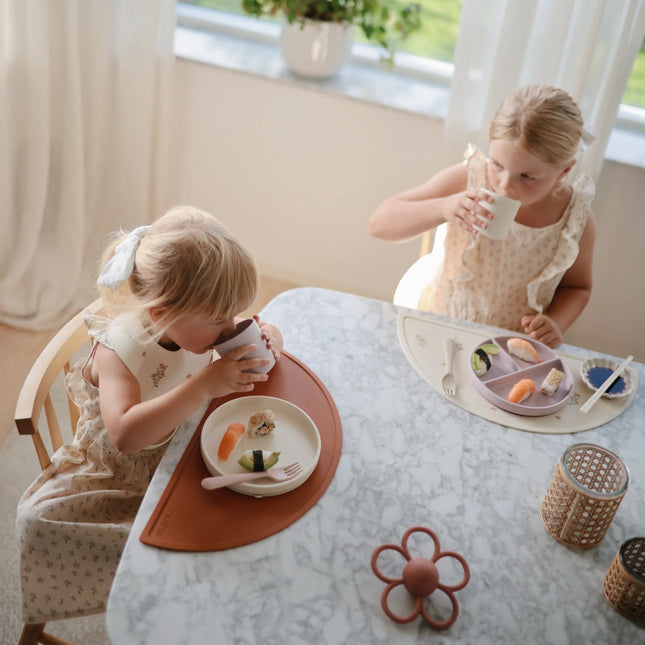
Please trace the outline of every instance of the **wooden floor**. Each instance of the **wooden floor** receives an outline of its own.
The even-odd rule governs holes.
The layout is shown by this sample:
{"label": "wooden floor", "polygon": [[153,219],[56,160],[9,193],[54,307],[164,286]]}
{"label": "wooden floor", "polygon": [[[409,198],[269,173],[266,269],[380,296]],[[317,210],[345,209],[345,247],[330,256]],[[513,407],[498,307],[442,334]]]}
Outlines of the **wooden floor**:
{"label": "wooden floor", "polygon": [[[2,358],[3,368],[0,372],[0,447],[10,432],[16,431],[13,421],[16,400],[21,386],[33,362],[56,331],[34,332],[17,329],[0,324],[0,354]],[[247,314],[256,313],[262,309],[268,302],[281,292],[297,286],[290,283],[262,277],[260,283],[260,288],[255,301]]]}

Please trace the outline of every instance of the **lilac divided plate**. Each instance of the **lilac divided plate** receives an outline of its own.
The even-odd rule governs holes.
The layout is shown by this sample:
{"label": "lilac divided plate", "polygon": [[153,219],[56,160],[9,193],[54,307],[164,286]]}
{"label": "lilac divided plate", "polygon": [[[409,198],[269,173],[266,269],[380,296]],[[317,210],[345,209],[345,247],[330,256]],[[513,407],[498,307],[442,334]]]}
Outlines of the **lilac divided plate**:
{"label": "lilac divided plate", "polygon": [[[490,356],[491,368],[483,375],[478,377],[470,364],[470,370],[475,386],[479,393],[496,406],[511,413],[527,416],[544,416],[557,411],[565,406],[573,390],[573,377],[568,367],[552,349],[542,343],[521,335],[511,335],[494,337],[478,344],[471,352],[486,344],[496,344],[499,348],[499,353]],[[507,341],[512,338],[523,338],[532,344],[541,359],[541,363],[529,363],[507,351]],[[533,380],[537,390],[520,404],[509,402],[506,397],[514,385],[520,380],[526,378]],[[565,375],[556,392],[550,397],[540,392],[541,383],[553,367],[565,373]]]}

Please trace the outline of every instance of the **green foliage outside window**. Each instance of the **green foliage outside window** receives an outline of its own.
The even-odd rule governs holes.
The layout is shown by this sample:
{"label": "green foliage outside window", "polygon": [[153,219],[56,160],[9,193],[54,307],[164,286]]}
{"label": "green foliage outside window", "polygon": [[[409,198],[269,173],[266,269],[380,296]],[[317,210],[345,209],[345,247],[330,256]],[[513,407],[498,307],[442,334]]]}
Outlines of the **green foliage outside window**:
{"label": "green foliage outside window", "polygon": [[[461,0],[413,0],[421,6],[421,29],[411,34],[403,41],[395,45],[401,51],[444,62],[452,62],[454,57],[454,49],[458,31]],[[645,40],[636,59],[622,103],[645,109]],[[244,16],[242,0],[184,0],[188,3]],[[368,42],[361,33],[357,33],[356,41],[361,42]],[[277,17],[272,20],[280,21],[282,17]]]}
{"label": "green foliage outside window", "polygon": [[388,60],[392,61],[394,53],[409,35],[419,30],[421,26],[420,13],[420,4],[414,2],[406,3],[399,0],[241,0],[242,7],[245,12],[257,18],[268,16],[284,16],[290,24],[304,24],[306,19],[355,26],[365,39],[384,48],[388,53]]}

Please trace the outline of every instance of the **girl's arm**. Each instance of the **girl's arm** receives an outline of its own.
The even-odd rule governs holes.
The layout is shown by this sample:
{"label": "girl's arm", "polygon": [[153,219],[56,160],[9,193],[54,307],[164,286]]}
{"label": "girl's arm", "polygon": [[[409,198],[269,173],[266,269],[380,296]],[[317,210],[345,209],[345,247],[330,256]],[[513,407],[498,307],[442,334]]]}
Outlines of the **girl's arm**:
{"label": "girl's arm", "polygon": [[236,392],[250,392],[256,382],[268,380],[266,374],[250,373],[244,371],[262,364],[264,359],[238,360],[251,350],[252,346],[245,346],[237,349],[203,368],[197,373],[170,391],[153,399],[142,402],[138,382],[113,350],[99,344],[97,349],[92,370],[95,382],[98,386],[101,412],[109,437],[120,452],[133,453],[162,440],[177,426],[203,405],[213,398]]}
{"label": "girl's arm", "polygon": [[552,301],[547,310],[542,314],[522,317],[522,324],[527,334],[536,339],[552,347],[557,347],[562,341],[563,333],[572,325],[582,312],[590,299],[592,287],[592,274],[593,252],[596,234],[595,220],[591,212],[579,243],[579,252],[575,262],[565,274],[556,290]]}
{"label": "girl's arm", "polygon": [[422,185],[396,195],[382,202],[371,216],[368,223],[369,235],[387,241],[407,241],[445,222],[456,222],[473,233],[472,224],[474,220],[473,210],[489,218],[489,212],[482,207],[477,208],[477,202],[483,199],[491,201],[490,197],[475,190],[466,190],[467,182],[467,165],[462,162],[439,172]]}

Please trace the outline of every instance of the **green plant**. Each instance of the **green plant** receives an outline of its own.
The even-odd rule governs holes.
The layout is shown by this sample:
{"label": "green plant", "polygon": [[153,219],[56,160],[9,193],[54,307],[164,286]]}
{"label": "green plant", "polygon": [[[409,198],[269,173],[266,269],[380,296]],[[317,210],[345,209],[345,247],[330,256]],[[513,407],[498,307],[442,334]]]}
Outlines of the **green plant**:
{"label": "green plant", "polygon": [[415,31],[421,29],[420,5],[416,3],[403,3],[396,0],[242,0],[242,8],[248,15],[257,16],[283,14],[291,25],[296,21],[303,25],[306,19],[355,25],[361,29],[367,40],[382,46],[388,53],[388,60],[392,60],[396,42],[402,41]]}

